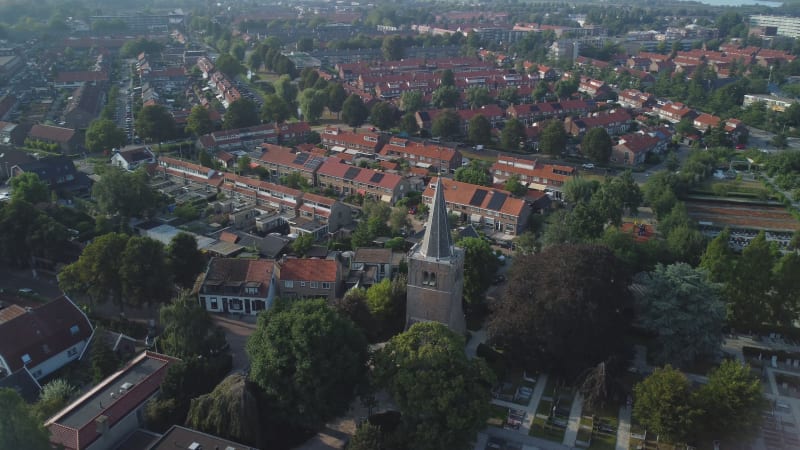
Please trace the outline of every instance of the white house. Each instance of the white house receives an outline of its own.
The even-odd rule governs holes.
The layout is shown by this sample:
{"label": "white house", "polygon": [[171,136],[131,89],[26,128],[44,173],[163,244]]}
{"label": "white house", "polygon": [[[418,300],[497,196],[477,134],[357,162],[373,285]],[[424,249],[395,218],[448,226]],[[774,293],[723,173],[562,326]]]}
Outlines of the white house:
{"label": "white house", "polygon": [[270,308],[276,296],[276,290],[277,284],[274,272],[274,261],[265,259],[254,260],[231,258],[213,258],[210,262],[207,270],[203,277],[199,294],[199,302],[205,309],[211,312],[237,313],[255,315],[261,311]]}
{"label": "white house", "polygon": [[38,381],[72,361],[82,358],[94,332],[88,317],[66,295],[36,308],[23,308],[17,305],[12,305],[0,310],[0,373],[0,377],[10,374],[26,367]]}
{"label": "white house", "polygon": [[154,164],[156,160],[155,156],[150,147],[145,146],[116,151],[112,154],[111,161],[113,166],[122,168],[129,171],[133,171],[144,165],[150,164]]}

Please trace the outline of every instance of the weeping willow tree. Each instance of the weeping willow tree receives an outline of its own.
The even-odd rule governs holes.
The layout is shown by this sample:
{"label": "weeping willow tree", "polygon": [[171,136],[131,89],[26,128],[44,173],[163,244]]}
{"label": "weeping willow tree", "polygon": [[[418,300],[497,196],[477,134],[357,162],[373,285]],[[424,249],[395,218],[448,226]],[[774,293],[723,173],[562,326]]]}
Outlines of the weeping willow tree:
{"label": "weeping willow tree", "polygon": [[193,399],[187,417],[187,424],[191,427],[201,431],[250,445],[260,446],[264,441],[264,437],[261,432],[263,422],[260,416],[259,409],[258,394],[254,385],[246,380],[244,376],[240,374],[228,375],[212,392]]}

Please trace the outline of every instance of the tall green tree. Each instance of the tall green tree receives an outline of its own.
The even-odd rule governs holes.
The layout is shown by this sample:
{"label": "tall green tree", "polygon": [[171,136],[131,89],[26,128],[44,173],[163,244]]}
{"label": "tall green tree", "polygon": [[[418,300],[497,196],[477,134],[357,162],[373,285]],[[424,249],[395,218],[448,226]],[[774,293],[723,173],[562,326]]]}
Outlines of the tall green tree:
{"label": "tall green tree", "polygon": [[168,355],[183,359],[188,359],[200,357],[209,358],[222,353],[227,346],[224,331],[212,321],[210,314],[198,304],[197,300],[186,291],[172,303],[161,306],[159,313],[160,323],[164,330],[157,343],[158,350]]}
{"label": "tall green tree", "polygon": [[443,85],[432,92],[431,103],[435,108],[451,108],[456,107],[461,97],[461,93],[456,87],[448,85]]}
{"label": "tall green tree", "polygon": [[360,96],[352,94],[344,101],[342,108],[342,118],[347,124],[355,129],[364,124],[369,114],[368,110]]}
{"label": "tall green tree", "polygon": [[246,344],[251,363],[250,379],[260,387],[276,416],[289,424],[313,428],[346,411],[359,385],[366,379],[367,346],[363,335],[350,320],[338,314],[328,306],[324,300],[300,300],[289,302],[278,302],[266,312],[259,315],[257,328]]}
{"label": "tall green tree", "polygon": [[604,128],[600,127],[589,129],[584,137],[581,146],[581,151],[593,161],[602,164],[607,163],[611,155],[613,144],[610,137]]}
{"label": "tall green tree", "polygon": [[45,182],[41,181],[38,175],[32,172],[25,172],[11,178],[9,181],[12,193],[12,200],[28,202],[34,204],[50,201],[50,191],[48,186]]}
{"label": "tall green tree", "polygon": [[464,299],[468,306],[472,308],[480,308],[485,300],[485,294],[493,281],[500,264],[491,247],[487,241],[480,238],[468,237],[460,240],[456,245],[464,249],[465,254],[464,267],[464,284],[463,291]]}
{"label": "tall green tree", "polygon": [[113,148],[123,147],[126,141],[125,132],[117,126],[114,121],[106,119],[99,119],[91,122],[85,133],[85,146],[91,152],[99,152],[104,150],[109,151]]}
{"label": "tall green tree", "polygon": [[467,102],[471,108],[479,108],[483,106],[487,105],[491,103],[493,99],[488,89],[484,87],[470,87],[466,92],[466,98]]}
{"label": "tall green tree", "polygon": [[98,383],[118,370],[120,366],[119,359],[112,349],[104,339],[97,339],[91,347],[91,351],[90,355],[91,361],[92,378],[95,383]]}
{"label": "tall green tree", "polygon": [[704,253],[701,258],[700,266],[708,271],[709,277],[712,281],[720,283],[728,282],[731,278],[734,265],[735,264],[734,255],[729,243],[731,235],[730,231],[727,227],[708,244]]}
{"label": "tall green tree", "polygon": [[269,94],[264,97],[264,102],[261,111],[261,120],[264,122],[272,122],[281,123],[289,119],[292,115],[289,104],[282,98],[276,94]]}
{"label": "tall green tree", "polygon": [[491,125],[487,118],[482,114],[479,114],[470,119],[468,126],[468,139],[475,144],[481,144],[485,145],[491,143]]}
{"label": "tall green tree", "polygon": [[216,68],[230,78],[235,78],[236,76],[244,73],[245,69],[236,57],[228,53],[224,53],[219,56],[215,62]]}
{"label": "tall green tree", "polygon": [[394,34],[394,35],[385,36],[382,42],[381,49],[384,59],[388,61],[397,61],[403,58],[405,48],[402,36]]}
{"label": "tall green tree", "polygon": [[489,389],[493,381],[493,375],[482,359],[468,359],[464,352],[464,340],[441,324],[433,322],[416,323],[407,331],[394,337],[375,355],[374,374],[377,385],[388,389],[400,408],[403,432],[409,443],[408,447],[423,450],[467,448],[473,441],[479,429],[484,428],[489,412]]}
{"label": "tall green tree", "polygon": [[319,119],[324,111],[325,106],[327,99],[324,91],[317,90],[312,88],[307,88],[302,91],[299,98],[299,103],[304,119],[309,122],[316,123]]}
{"label": "tall green tree", "polygon": [[171,113],[162,105],[149,105],[142,108],[136,118],[135,125],[136,131],[138,135],[147,141],[154,142],[161,142],[171,139],[175,132],[175,120]]}
{"label": "tall green tree", "polygon": [[565,151],[568,137],[562,122],[558,120],[552,120],[545,125],[541,133],[539,144],[539,150],[552,156],[557,156]]}
{"label": "tall green tree", "polygon": [[214,128],[209,111],[207,108],[201,105],[194,105],[187,119],[186,131],[195,136],[201,136],[210,133]]}
{"label": "tall green tree", "polygon": [[454,72],[450,69],[446,69],[441,72],[440,83],[441,86],[454,87],[455,83]]}
{"label": "tall green tree", "polygon": [[366,292],[366,303],[371,315],[375,321],[381,336],[386,339],[401,331],[405,325],[406,287],[408,279],[404,276],[398,276],[392,280],[385,278],[380,282],[369,287]]}
{"label": "tall green tree", "polygon": [[121,262],[119,275],[122,280],[122,287],[126,305],[143,306],[164,302],[170,298],[171,293],[172,277],[167,263],[163,244],[151,238],[143,236],[134,236],[128,239],[125,249],[120,256]]}
{"label": "tall green tree", "polygon": [[504,184],[503,189],[510,192],[514,195],[518,197],[522,197],[528,192],[528,188],[520,182],[520,176],[515,174],[509,177]]}
{"label": "tall green tree", "polygon": [[36,418],[29,407],[15,390],[8,388],[0,388],[0,410],[0,449],[7,450],[17,449],[46,450],[51,448],[48,431],[44,427],[41,421]]}
{"label": "tall green tree", "polygon": [[736,327],[758,326],[772,319],[767,298],[768,293],[773,287],[772,269],[777,259],[777,250],[773,244],[767,240],[763,230],[745,247],[734,268],[732,279],[728,281],[725,293],[730,303],[728,321]]}
{"label": "tall green tree", "polygon": [[95,183],[92,190],[92,196],[96,200],[98,208],[101,212],[111,215],[118,214],[127,218],[143,216],[158,206],[159,198],[156,192],[150,187],[147,173],[142,168],[132,173],[112,166],[103,172],[100,180]]}
{"label": "tall green tree", "polygon": [[702,416],[697,421],[702,434],[711,439],[724,439],[731,442],[739,442],[753,438],[758,434],[763,417],[762,412],[767,402],[763,395],[762,385],[758,378],[752,374],[750,366],[733,360],[724,360],[719,367],[711,371],[708,378],[708,382],[699,389],[696,402],[703,412]]}
{"label": "tall green tree", "polygon": [[347,94],[341,83],[329,83],[327,90],[327,95],[328,101],[327,106],[330,112],[337,114],[337,119],[339,118],[339,114],[342,110],[344,102],[347,98]]}
{"label": "tall green tree", "polygon": [[431,132],[433,136],[445,138],[452,138],[461,135],[462,131],[461,123],[461,118],[455,110],[450,109],[446,109],[437,114],[431,125]]}
{"label": "tall green tree", "polygon": [[267,448],[265,425],[269,416],[261,404],[256,384],[249,381],[242,374],[232,374],[226,378],[209,393],[191,400],[191,405],[185,421],[192,428],[211,434],[262,448]]}
{"label": "tall green tree", "polygon": [[677,443],[687,442],[693,431],[700,412],[694,406],[692,401],[689,380],[679,371],[668,365],[663,368],[658,368],[650,375],[634,387],[633,417],[648,430],[662,437],[665,441]]}
{"label": "tall green tree", "polygon": [[520,143],[526,138],[524,124],[515,118],[507,120],[501,133],[501,146],[507,150],[518,150],[520,147]]}
{"label": "tall green tree", "polygon": [[60,260],[64,259],[60,251],[66,246],[69,235],[66,227],[35,207],[27,201],[15,199],[8,203],[0,205],[0,259],[16,267],[29,267],[32,263],[32,257],[44,257],[49,259]]}
{"label": "tall green tree", "polygon": [[408,112],[415,112],[421,109],[424,105],[424,98],[421,91],[414,90],[412,91],[407,91],[401,94],[400,101],[400,105],[402,110]]}
{"label": "tall green tree", "polygon": [[419,131],[419,127],[414,113],[408,112],[402,116],[399,126],[401,130],[409,135],[414,135]]}
{"label": "tall green tree", "polygon": [[228,129],[237,129],[256,125],[260,123],[259,113],[255,104],[250,100],[246,98],[240,98],[229,105],[223,117],[223,128]]}
{"label": "tall green tree", "polygon": [[711,283],[704,269],[696,269],[684,262],[666,266],[658,264],[652,272],[637,275],[636,283],[639,288],[635,297],[639,313],[639,322],[642,327],[652,333],[656,334],[658,347],[653,355],[658,362],[682,366],[689,364],[701,358],[713,359],[721,351],[722,333],[726,312],[725,305],[721,299],[721,286]]}
{"label": "tall green tree", "polygon": [[291,78],[287,75],[282,75],[274,84],[276,94],[280,97],[289,105],[293,108],[296,103],[298,92],[298,87],[293,83]]}
{"label": "tall green tree", "polygon": [[394,108],[387,102],[380,101],[374,104],[371,110],[369,118],[370,122],[381,130],[388,130],[394,126],[396,122]]}
{"label": "tall green tree", "polygon": [[69,294],[84,294],[88,296],[91,303],[103,303],[109,300],[121,307],[123,299],[123,284],[120,276],[122,260],[121,256],[125,249],[128,239],[127,235],[115,233],[110,233],[98,237],[85,247],[78,260],[64,268],[59,275],[59,287]]}

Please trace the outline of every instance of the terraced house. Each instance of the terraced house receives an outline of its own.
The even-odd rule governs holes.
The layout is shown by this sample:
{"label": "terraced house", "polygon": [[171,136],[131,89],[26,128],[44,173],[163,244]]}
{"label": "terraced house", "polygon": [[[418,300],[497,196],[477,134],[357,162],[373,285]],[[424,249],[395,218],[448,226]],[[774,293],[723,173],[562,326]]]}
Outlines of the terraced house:
{"label": "terraced house", "polygon": [[373,155],[377,153],[385,142],[381,134],[372,132],[359,133],[355,133],[329,126],[324,131],[321,136],[321,143],[327,150],[339,153]]}
{"label": "terraced house", "polygon": [[490,168],[494,183],[503,183],[516,174],[522,184],[527,185],[529,189],[545,192],[557,199],[562,199],[562,188],[565,182],[575,175],[574,167],[539,163],[535,160],[528,160],[501,155],[495,163]]}
{"label": "terraced house", "polygon": [[453,172],[462,165],[462,154],[457,150],[444,146],[428,143],[421,143],[402,138],[393,137],[383,148],[380,152],[380,158],[385,160],[398,159],[404,159],[414,166],[443,172],[446,171]]}
{"label": "terraced house", "polygon": [[386,173],[372,169],[355,167],[345,163],[334,157],[329,157],[317,171],[318,187],[325,189],[330,189],[340,195],[360,195],[368,198],[393,204],[406,195],[409,190],[409,182],[400,176],[390,173]]}
{"label": "terraced house", "polygon": [[260,146],[263,151],[260,157],[252,162],[266,168],[269,172],[272,180],[276,180],[280,178],[297,172],[304,179],[307,181],[309,186],[315,185],[316,181],[316,172],[326,158],[306,152],[296,150],[292,148],[280,146],[272,144],[263,144]]}

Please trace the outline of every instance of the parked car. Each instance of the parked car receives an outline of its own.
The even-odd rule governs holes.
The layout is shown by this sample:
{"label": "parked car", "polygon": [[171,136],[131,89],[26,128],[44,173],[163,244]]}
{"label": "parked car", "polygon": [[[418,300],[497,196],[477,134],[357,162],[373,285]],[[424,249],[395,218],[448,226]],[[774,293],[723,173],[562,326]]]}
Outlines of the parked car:
{"label": "parked car", "polygon": [[585,163],[581,166],[585,169],[594,169],[595,167],[596,166],[592,163]]}

